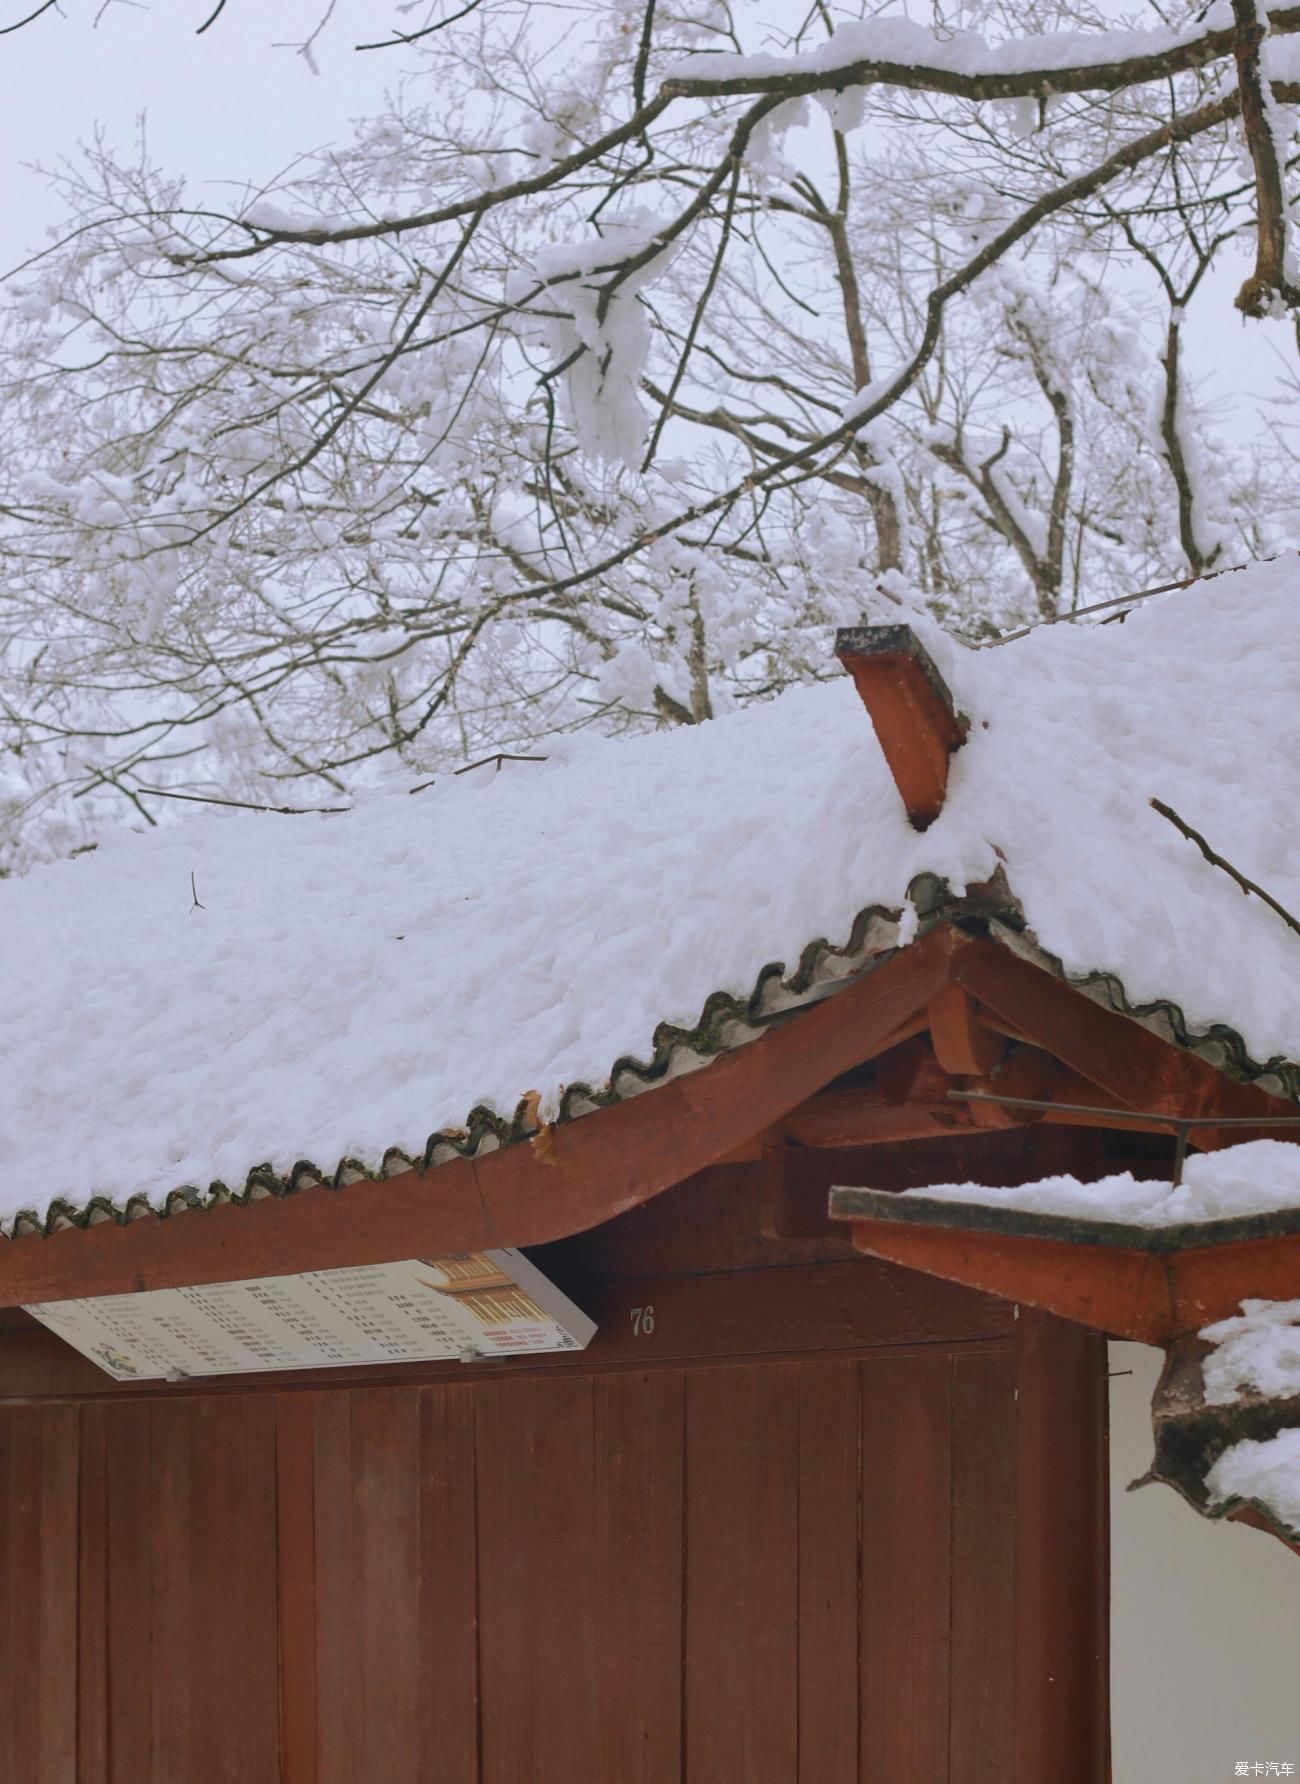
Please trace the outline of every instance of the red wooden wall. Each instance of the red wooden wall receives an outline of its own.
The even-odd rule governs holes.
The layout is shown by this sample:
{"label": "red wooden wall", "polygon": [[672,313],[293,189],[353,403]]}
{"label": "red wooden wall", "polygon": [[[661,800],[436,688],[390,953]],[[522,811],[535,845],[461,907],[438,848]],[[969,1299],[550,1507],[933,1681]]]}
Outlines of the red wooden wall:
{"label": "red wooden wall", "polygon": [[[1100,1342],[996,1302],[866,1261],[810,1261],[757,1270],[749,1241],[732,1243],[720,1274],[691,1275],[680,1243],[648,1228],[627,1255],[657,1260],[652,1280],[619,1275],[619,1235],[566,1257],[603,1329],[587,1356],[544,1364],[408,1370],[385,1380],[114,1390],[39,1333],[0,1333],[0,1631],[0,1779],[29,1784],[813,1784],[1099,1784],[1104,1777],[1104,1363]],[[630,1309],[655,1305],[655,1331],[633,1332]],[[18,1383],[49,1397],[18,1404]]]}

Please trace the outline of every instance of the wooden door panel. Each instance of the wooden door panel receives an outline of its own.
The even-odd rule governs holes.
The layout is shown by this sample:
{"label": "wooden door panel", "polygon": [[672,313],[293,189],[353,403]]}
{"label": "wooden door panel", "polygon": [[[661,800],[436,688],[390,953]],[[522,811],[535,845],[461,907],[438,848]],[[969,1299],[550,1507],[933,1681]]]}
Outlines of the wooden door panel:
{"label": "wooden door panel", "polygon": [[313,1395],[314,1551],[312,1555],[317,1661],[315,1680],[300,1682],[315,1689],[314,1701],[306,1707],[318,1720],[317,1769],[320,1784],[354,1784],[354,1733],[363,1711],[356,1685],[356,1655],[352,1605],[353,1557],[353,1516],[351,1416],[354,1393]]}
{"label": "wooden door panel", "polygon": [[108,1518],[107,1433],[108,1407],[90,1404],[79,1409],[78,1580],[76,1667],[77,1784],[102,1784],[108,1776],[107,1522]]}
{"label": "wooden door panel", "polygon": [[79,1456],[78,1413],[74,1406],[52,1409],[42,1422],[40,1483],[40,1615],[37,1784],[73,1784],[76,1773],[76,1677],[74,1659],[76,1646],[78,1478]]}
{"label": "wooden door panel", "polygon": [[420,1664],[412,1663],[419,1650],[421,1586],[419,1504],[421,1482],[419,1396],[402,1390],[378,1389],[353,1393],[350,1424],[351,1520],[351,1621],[355,1645],[351,1659],[360,1714],[353,1715],[353,1776],[358,1780],[374,1777],[398,1784],[416,1784],[420,1771],[418,1715]]}
{"label": "wooden door panel", "polygon": [[[106,1613],[108,1765],[108,1784],[138,1784],[141,1779],[153,1780],[153,1707],[155,1658],[152,1643],[154,1534],[152,1526],[152,1405],[137,1403],[117,1410],[106,1423],[107,1539]],[[178,1708],[188,1702],[191,1679],[185,1674],[174,1697]]]}
{"label": "wooden door panel", "polygon": [[798,1412],[799,1425],[798,1540],[799,1616],[798,1673],[799,1721],[798,1777],[819,1784],[856,1784],[859,1774],[859,1505],[861,1461],[860,1364],[849,1361],[800,1365]]}
{"label": "wooden door panel", "polygon": [[77,1433],[75,1409],[0,1409],[0,1662],[5,1695],[0,1721],[0,1778],[32,1780],[32,1784],[72,1784],[75,1778]]}
{"label": "wooden door panel", "polygon": [[[350,1395],[314,1395],[316,1666],[298,1685],[303,1692],[318,1692],[317,1773],[328,1784],[414,1784],[434,1776],[443,1784],[477,1784],[478,1734],[474,1451],[474,1404],[471,1388],[419,1389],[361,1389]],[[298,1704],[284,1706],[298,1722]]]}
{"label": "wooden door panel", "polygon": [[[205,1686],[196,1675],[206,1662],[207,1639],[196,1629],[192,1593],[195,1542],[203,1539],[193,1520],[194,1400],[179,1400],[150,1407],[148,1516],[150,1521],[150,1582],[147,1629],[150,1641],[150,1670],[164,1687],[150,1693],[151,1777],[191,1777],[196,1754],[193,1735],[192,1700]],[[133,1604],[127,1595],[129,1582],[114,1569],[112,1584],[121,1616],[144,1616],[144,1605]],[[114,1494],[114,1516],[122,1515],[118,1494]]]}
{"label": "wooden door panel", "polygon": [[685,1462],[687,1584],[685,1612],[685,1745],[683,1778],[690,1784],[784,1784],[797,1775],[798,1705],[798,1364],[759,1364],[691,1372],[687,1379]]}
{"label": "wooden door panel", "polygon": [[0,1666],[14,1696],[12,1712],[0,1718],[0,1777],[17,1777],[34,1770],[36,1740],[34,1709],[39,1683],[36,1671],[39,1591],[39,1484],[40,1420],[24,1408],[7,1408],[0,1412],[0,1565],[3,1569],[0,1603]]}
{"label": "wooden door panel", "polygon": [[1007,1351],[955,1356],[952,1381],[952,1601],[951,1612],[950,1771],[955,1784],[1005,1784],[1014,1767],[1015,1486],[1016,1426],[1014,1355]]}
{"label": "wooden door panel", "polygon": [[[192,1638],[202,1649],[191,1669],[192,1756],[189,1777],[196,1784],[277,1784],[279,1719],[275,1509],[276,1505],[274,1401],[260,1395],[197,1399],[190,1436],[191,1606]],[[169,1671],[160,1662],[156,1686],[165,1692]],[[158,1784],[166,1774],[155,1768]]]}
{"label": "wooden door panel", "polygon": [[683,1548],[683,1468],[685,1377],[681,1371],[596,1376],[593,1385],[594,1455],[594,1593],[597,1651],[595,1784],[672,1784],[681,1777]]}
{"label": "wooden door panel", "polygon": [[480,1621],[479,1666],[483,1784],[537,1784],[538,1779],[565,1779],[592,1764],[596,1746],[596,1667],[593,1551],[594,1491],[593,1379],[567,1376],[529,1382],[504,1379],[484,1383],[477,1391],[478,1556]]}
{"label": "wooden door panel", "polygon": [[476,1544],[475,1393],[470,1386],[424,1388],[420,1395],[419,1519],[420,1617],[418,1640],[418,1751],[422,1760],[421,1780],[434,1779],[439,1784],[479,1784],[478,1601]]}
{"label": "wooden door panel", "polygon": [[950,1438],[952,1357],[937,1347],[934,1355],[873,1360],[860,1363],[862,1452],[860,1517],[862,1535],[860,1665],[861,1784],[890,1784],[897,1778],[943,1784],[948,1779],[951,1463]]}

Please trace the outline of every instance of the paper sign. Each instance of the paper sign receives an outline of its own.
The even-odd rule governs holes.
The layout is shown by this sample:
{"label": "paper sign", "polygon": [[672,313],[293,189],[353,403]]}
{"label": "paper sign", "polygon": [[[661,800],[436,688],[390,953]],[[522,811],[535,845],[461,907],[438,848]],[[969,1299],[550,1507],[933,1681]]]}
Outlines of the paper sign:
{"label": "paper sign", "polygon": [[597,1328],[516,1249],[501,1250],[251,1280],[27,1305],[27,1311],[117,1380],[179,1379],[240,1373],[561,1351],[585,1348]]}

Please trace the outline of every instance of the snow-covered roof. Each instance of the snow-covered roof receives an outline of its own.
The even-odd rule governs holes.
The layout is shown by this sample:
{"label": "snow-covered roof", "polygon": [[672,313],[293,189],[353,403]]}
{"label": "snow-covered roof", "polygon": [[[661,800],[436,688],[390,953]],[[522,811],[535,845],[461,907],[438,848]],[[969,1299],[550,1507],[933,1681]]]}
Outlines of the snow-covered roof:
{"label": "snow-covered roof", "polygon": [[1002,648],[968,651],[917,625],[972,729],[953,761],[945,809],[924,835],[911,829],[866,715],[847,676],[690,729],[569,747],[545,763],[520,763],[367,798],[343,816],[207,813],[169,831],[115,836],[97,852],[0,885],[0,1218],[64,1216],[141,1197],[161,1209],[172,1191],[242,1190],[257,1166],[286,1182],[302,1160],[329,1179],[343,1160],[378,1173],[391,1149],[418,1162],[509,1139],[526,1093],[540,1092],[542,1115],[568,1118],[748,1037],[765,1010],[827,992],[867,952],[908,942],[919,927],[910,894],[920,876],[939,876],[957,894],[1003,870],[1035,944],[1074,980],[1094,982],[1126,1007],[1166,1005],[1175,1035],[1200,1034],[1247,1075],[1300,1061],[1300,936],[1199,854],[1148,802],[1158,796],[1288,908],[1300,907],[1300,722],[1300,561],[1293,555],[1140,604],[1119,623],[1055,625]]}

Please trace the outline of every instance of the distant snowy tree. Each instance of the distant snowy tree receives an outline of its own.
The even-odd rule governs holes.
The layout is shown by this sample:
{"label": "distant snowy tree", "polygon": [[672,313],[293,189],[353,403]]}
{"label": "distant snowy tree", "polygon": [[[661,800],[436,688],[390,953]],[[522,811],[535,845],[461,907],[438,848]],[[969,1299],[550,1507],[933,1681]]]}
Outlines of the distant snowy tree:
{"label": "distant snowy tree", "polygon": [[156,822],[178,793],[302,805],[334,801],[390,770],[412,775],[578,730],[690,723],[832,669],[828,634],[837,623],[923,610],[968,638],[1277,549],[1298,536],[1282,416],[1254,454],[1218,442],[1183,352],[1184,311],[1226,244],[1249,237],[1257,262],[1238,303],[1249,316],[1292,313],[1298,297],[1290,202],[1300,10],[1176,1],[1155,29],[1120,28],[1089,0],[936,4],[932,23],[817,2],[787,39],[718,0],[594,0],[582,7],[481,0],[396,9],[406,78],[352,141],[223,209],[150,161],[97,142],[55,181],[68,226],[9,280],[0,393],[0,863],[80,846],[126,808]]}

